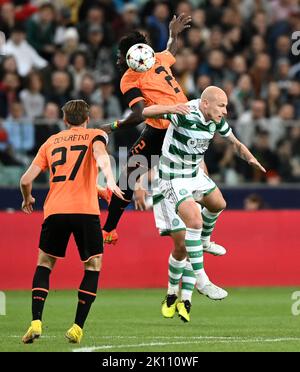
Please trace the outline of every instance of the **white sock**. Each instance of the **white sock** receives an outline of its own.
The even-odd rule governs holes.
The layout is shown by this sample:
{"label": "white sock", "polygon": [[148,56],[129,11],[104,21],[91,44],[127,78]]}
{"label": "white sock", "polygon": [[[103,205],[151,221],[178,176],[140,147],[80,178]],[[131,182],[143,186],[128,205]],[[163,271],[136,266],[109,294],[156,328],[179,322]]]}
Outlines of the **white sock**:
{"label": "white sock", "polygon": [[197,286],[202,287],[209,282],[208,278],[205,272],[203,264],[203,249],[201,241],[201,229],[196,229],[186,228],[185,244],[189,259],[195,275],[197,282]]}
{"label": "white sock", "polygon": [[166,292],[170,295],[174,295],[178,296],[179,288],[179,283],[181,279],[182,275],[183,272],[186,265],[186,257],[184,260],[180,261],[176,260],[172,255],[169,256],[169,260],[168,281],[168,292]]}

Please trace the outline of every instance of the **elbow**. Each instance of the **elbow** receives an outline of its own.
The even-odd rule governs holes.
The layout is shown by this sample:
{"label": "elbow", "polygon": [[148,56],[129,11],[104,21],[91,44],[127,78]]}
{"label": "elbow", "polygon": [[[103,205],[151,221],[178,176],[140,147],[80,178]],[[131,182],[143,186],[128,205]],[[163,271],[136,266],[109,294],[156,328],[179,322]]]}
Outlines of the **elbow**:
{"label": "elbow", "polygon": [[28,177],[27,177],[24,175],[23,175],[20,180],[20,186],[22,187],[26,187],[30,185],[31,183],[31,182]]}

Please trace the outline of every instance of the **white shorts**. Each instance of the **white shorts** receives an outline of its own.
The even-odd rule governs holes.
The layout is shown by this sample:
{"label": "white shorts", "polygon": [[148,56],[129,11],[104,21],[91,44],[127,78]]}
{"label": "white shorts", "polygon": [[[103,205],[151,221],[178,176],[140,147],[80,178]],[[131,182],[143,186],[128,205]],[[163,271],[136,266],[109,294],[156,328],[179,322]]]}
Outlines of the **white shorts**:
{"label": "white shorts", "polygon": [[215,183],[206,175],[202,169],[199,169],[198,173],[196,177],[188,178],[176,178],[169,180],[165,180],[160,178],[158,184],[160,193],[166,198],[173,207],[176,213],[180,204],[186,199],[193,197],[196,201],[201,199],[205,195],[209,194],[211,192],[217,187]]}
{"label": "white shorts", "polygon": [[[158,196],[157,199],[154,196],[153,206],[153,210],[155,221],[156,226],[161,236],[167,236],[175,232],[181,231],[187,229],[184,223],[178,215],[176,214],[174,206],[166,199]],[[201,206],[199,203],[199,208],[201,212]]]}

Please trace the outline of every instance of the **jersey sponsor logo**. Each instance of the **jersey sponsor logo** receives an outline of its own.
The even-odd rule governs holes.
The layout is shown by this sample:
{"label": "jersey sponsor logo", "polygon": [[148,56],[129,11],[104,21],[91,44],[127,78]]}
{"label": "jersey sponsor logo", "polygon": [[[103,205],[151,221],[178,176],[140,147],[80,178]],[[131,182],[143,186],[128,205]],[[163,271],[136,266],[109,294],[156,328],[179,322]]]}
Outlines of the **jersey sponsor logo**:
{"label": "jersey sponsor logo", "polygon": [[210,141],[209,139],[200,139],[190,138],[187,142],[188,147],[193,150],[197,150],[200,154],[203,154],[208,148]]}

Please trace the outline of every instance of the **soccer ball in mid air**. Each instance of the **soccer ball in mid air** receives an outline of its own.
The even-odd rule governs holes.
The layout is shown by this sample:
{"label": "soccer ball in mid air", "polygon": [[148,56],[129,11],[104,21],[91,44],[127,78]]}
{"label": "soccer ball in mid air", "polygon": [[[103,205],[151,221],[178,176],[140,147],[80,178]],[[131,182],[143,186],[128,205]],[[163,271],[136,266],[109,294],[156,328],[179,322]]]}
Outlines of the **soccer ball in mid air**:
{"label": "soccer ball in mid air", "polygon": [[141,43],[132,46],[128,51],[126,55],[126,60],[128,67],[137,72],[145,72],[147,71],[154,65],[155,61],[155,54],[153,50],[149,45]]}

